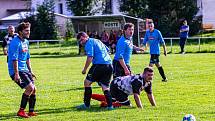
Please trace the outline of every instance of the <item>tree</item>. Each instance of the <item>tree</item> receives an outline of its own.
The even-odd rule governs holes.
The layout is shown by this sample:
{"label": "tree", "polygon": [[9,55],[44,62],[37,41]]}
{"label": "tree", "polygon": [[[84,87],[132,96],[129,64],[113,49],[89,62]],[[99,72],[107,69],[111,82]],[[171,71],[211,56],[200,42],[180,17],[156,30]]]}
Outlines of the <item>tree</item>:
{"label": "tree", "polygon": [[54,10],[54,0],[44,0],[43,4],[38,6],[37,8],[37,12],[38,12],[36,16],[37,24],[36,29],[35,27],[35,32],[38,36],[35,38],[40,39],[57,39],[57,29],[55,17]]}
{"label": "tree", "polygon": [[145,12],[147,9],[147,0],[119,0],[120,4],[120,11],[125,13],[126,14],[130,15],[131,16],[142,18],[143,18],[147,17],[145,16]]}
{"label": "tree", "polygon": [[92,0],[67,0],[68,9],[72,11],[73,12],[75,16],[81,16],[90,15],[90,12],[92,8]]}
{"label": "tree", "polygon": [[76,16],[81,16],[94,15],[94,14],[99,12],[105,10],[105,4],[106,6],[105,1],[107,0],[67,0],[67,4],[68,10],[72,11],[72,13]]}
{"label": "tree", "polygon": [[162,33],[165,37],[176,36],[178,36],[179,31],[180,21],[182,19],[187,19],[188,23],[190,26],[191,30],[191,34],[196,33],[197,32],[192,30],[199,30],[197,29],[192,29],[192,27],[196,27],[200,26],[195,22],[192,22],[194,16],[197,12],[198,11],[197,4],[197,0],[121,0],[121,3],[120,10],[128,14],[129,15],[136,17],[145,18],[150,18],[154,20],[155,25]]}

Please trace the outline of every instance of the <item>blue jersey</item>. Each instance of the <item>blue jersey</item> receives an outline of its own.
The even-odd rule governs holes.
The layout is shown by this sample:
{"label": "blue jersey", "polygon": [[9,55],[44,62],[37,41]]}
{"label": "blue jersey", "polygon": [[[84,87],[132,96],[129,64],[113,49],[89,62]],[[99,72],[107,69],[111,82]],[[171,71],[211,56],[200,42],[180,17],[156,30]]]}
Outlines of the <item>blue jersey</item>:
{"label": "blue jersey", "polygon": [[116,48],[116,52],[115,55],[114,60],[124,59],[125,64],[128,65],[129,65],[130,61],[130,59],[133,49],[133,43],[132,39],[127,39],[123,36],[120,36],[122,37],[118,40]]}
{"label": "blue jersey", "polygon": [[11,77],[14,73],[13,61],[17,60],[18,62],[18,71],[25,72],[29,71],[27,67],[26,61],[30,58],[29,49],[29,44],[28,40],[24,39],[24,41],[20,39],[20,37],[18,36],[14,38],[11,42],[9,46],[8,55],[8,66],[9,74]]}
{"label": "blue jersey", "polygon": [[[180,27],[180,31],[181,30],[184,32],[180,32],[180,37],[183,38],[188,38],[189,26],[188,25],[184,25]],[[183,31],[184,30],[186,31]]]}
{"label": "blue jersey", "polygon": [[156,29],[154,29],[153,32],[150,32],[150,30],[147,30],[144,38],[143,45],[147,45],[145,44],[148,43],[150,47],[150,54],[160,54],[160,44],[165,44],[165,42],[160,31]]}
{"label": "blue jersey", "polygon": [[109,51],[109,48],[103,44],[100,40],[92,38],[89,38],[86,43],[85,46],[85,50],[88,57],[93,57],[93,59],[92,63],[95,64],[112,64],[112,61],[108,51]]}

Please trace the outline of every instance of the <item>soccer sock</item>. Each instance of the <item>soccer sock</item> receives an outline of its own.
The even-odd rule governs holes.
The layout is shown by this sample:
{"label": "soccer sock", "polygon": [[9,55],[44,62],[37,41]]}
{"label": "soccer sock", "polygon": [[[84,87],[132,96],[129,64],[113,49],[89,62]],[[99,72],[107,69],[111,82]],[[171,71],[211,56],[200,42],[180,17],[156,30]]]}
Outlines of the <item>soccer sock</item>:
{"label": "soccer sock", "polygon": [[92,93],[91,98],[99,101],[106,101],[105,96],[100,94],[93,94]]}
{"label": "soccer sock", "polygon": [[29,99],[29,112],[34,112],[34,109],[36,101],[36,95],[31,95]]}
{"label": "soccer sock", "polygon": [[163,79],[166,79],[166,77],[164,73],[164,71],[161,65],[160,67],[158,67],[159,72]]}
{"label": "soccer sock", "polygon": [[105,90],[104,93],[106,100],[106,101],[108,105],[108,107],[111,107],[112,105],[112,97],[109,90]]}
{"label": "soccer sock", "polygon": [[27,103],[29,99],[29,96],[23,93],[21,101],[20,109],[24,109],[23,110],[26,108]]}
{"label": "soccer sock", "polygon": [[84,98],[84,103],[88,108],[90,106],[90,102],[92,93],[92,88],[90,87],[85,87]]}

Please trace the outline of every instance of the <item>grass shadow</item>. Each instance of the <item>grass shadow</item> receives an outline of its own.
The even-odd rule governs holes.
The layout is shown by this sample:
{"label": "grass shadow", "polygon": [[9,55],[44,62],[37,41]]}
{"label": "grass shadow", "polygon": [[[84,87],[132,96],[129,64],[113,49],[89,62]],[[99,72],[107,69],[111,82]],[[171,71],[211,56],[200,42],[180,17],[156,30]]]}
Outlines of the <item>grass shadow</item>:
{"label": "grass shadow", "polygon": [[[62,90],[58,90],[54,92],[67,92],[71,91],[84,90],[84,87],[80,87],[78,88],[74,88]],[[102,87],[96,86],[91,87],[94,89],[100,88]]]}

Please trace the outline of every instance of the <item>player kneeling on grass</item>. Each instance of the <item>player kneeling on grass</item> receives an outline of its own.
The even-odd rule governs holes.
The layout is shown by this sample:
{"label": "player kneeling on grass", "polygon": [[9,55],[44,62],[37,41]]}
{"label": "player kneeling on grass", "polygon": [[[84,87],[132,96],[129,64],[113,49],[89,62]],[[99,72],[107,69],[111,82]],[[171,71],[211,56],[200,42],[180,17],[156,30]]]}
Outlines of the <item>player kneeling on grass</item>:
{"label": "player kneeling on grass", "polygon": [[[36,101],[36,86],[35,88],[33,77],[35,77],[36,78],[33,72],[32,72],[30,60],[29,45],[27,38],[29,38],[30,34],[30,23],[23,23],[25,22],[18,24],[17,30],[19,35],[12,40],[9,46],[8,55],[8,68],[10,77],[17,83],[20,87],[25,89],[24,94],[23,92],[22,97],[19,112],[18,110],[17,116],[28,118],[31,116],[35,116],[37,115],[34,111],[34,109]],[[29,112],[27,115],[24,110],[26,107],[27,103],[29,103]]]}
{"label": "player kneeling on grass", "polygon": [[[147,67],[143,70],[145,71],[141,74],[132,75],[119,77],[115,78],[111,83],[110,87],[110,91],[112,96],[113,104],[114,107],[127,106],[131,106],[130,100],[128,98],[129,95],[134,95],[134,99],[138,108],[143,108],[141,101],[139,96],[142,90],[146,90],[145,91],[152,106],[156,106],[156,104],[152,91],[152,81],[154,73],[153,74],[153,70],[151,67]],[[92,94],[92,99],[94,99],[102,102],[100,106],[104,107],[107,106],[106,99],[105,101],[104,95],[96,94]]]}
{"label": "player kneeling on grass", "polygon": [[90,108],[90,103],[92,92],[91,84],[94,82],[97,82],[101,87],[103,91],[108,104],[107,108],[108,110],[112,110],[113,109],[112,102],[112,98],[109,89],[109,85],[113,70],[111,57],[110,56],[108,50],[108,48],[99,40],[93,38],[89,38],[89,36],[84,32],[79,32],[77,36],[77,38],[82,45],[85,45],[85,50],[87,57],[87,61],[86,59],[85,65],[82,71],[82,74],[85,74],[87,69],[91,63],[92,61],[92,65],[84,81],[85,92],[84,93],[84,104],[77,106],[77,109],[86,109]]}

